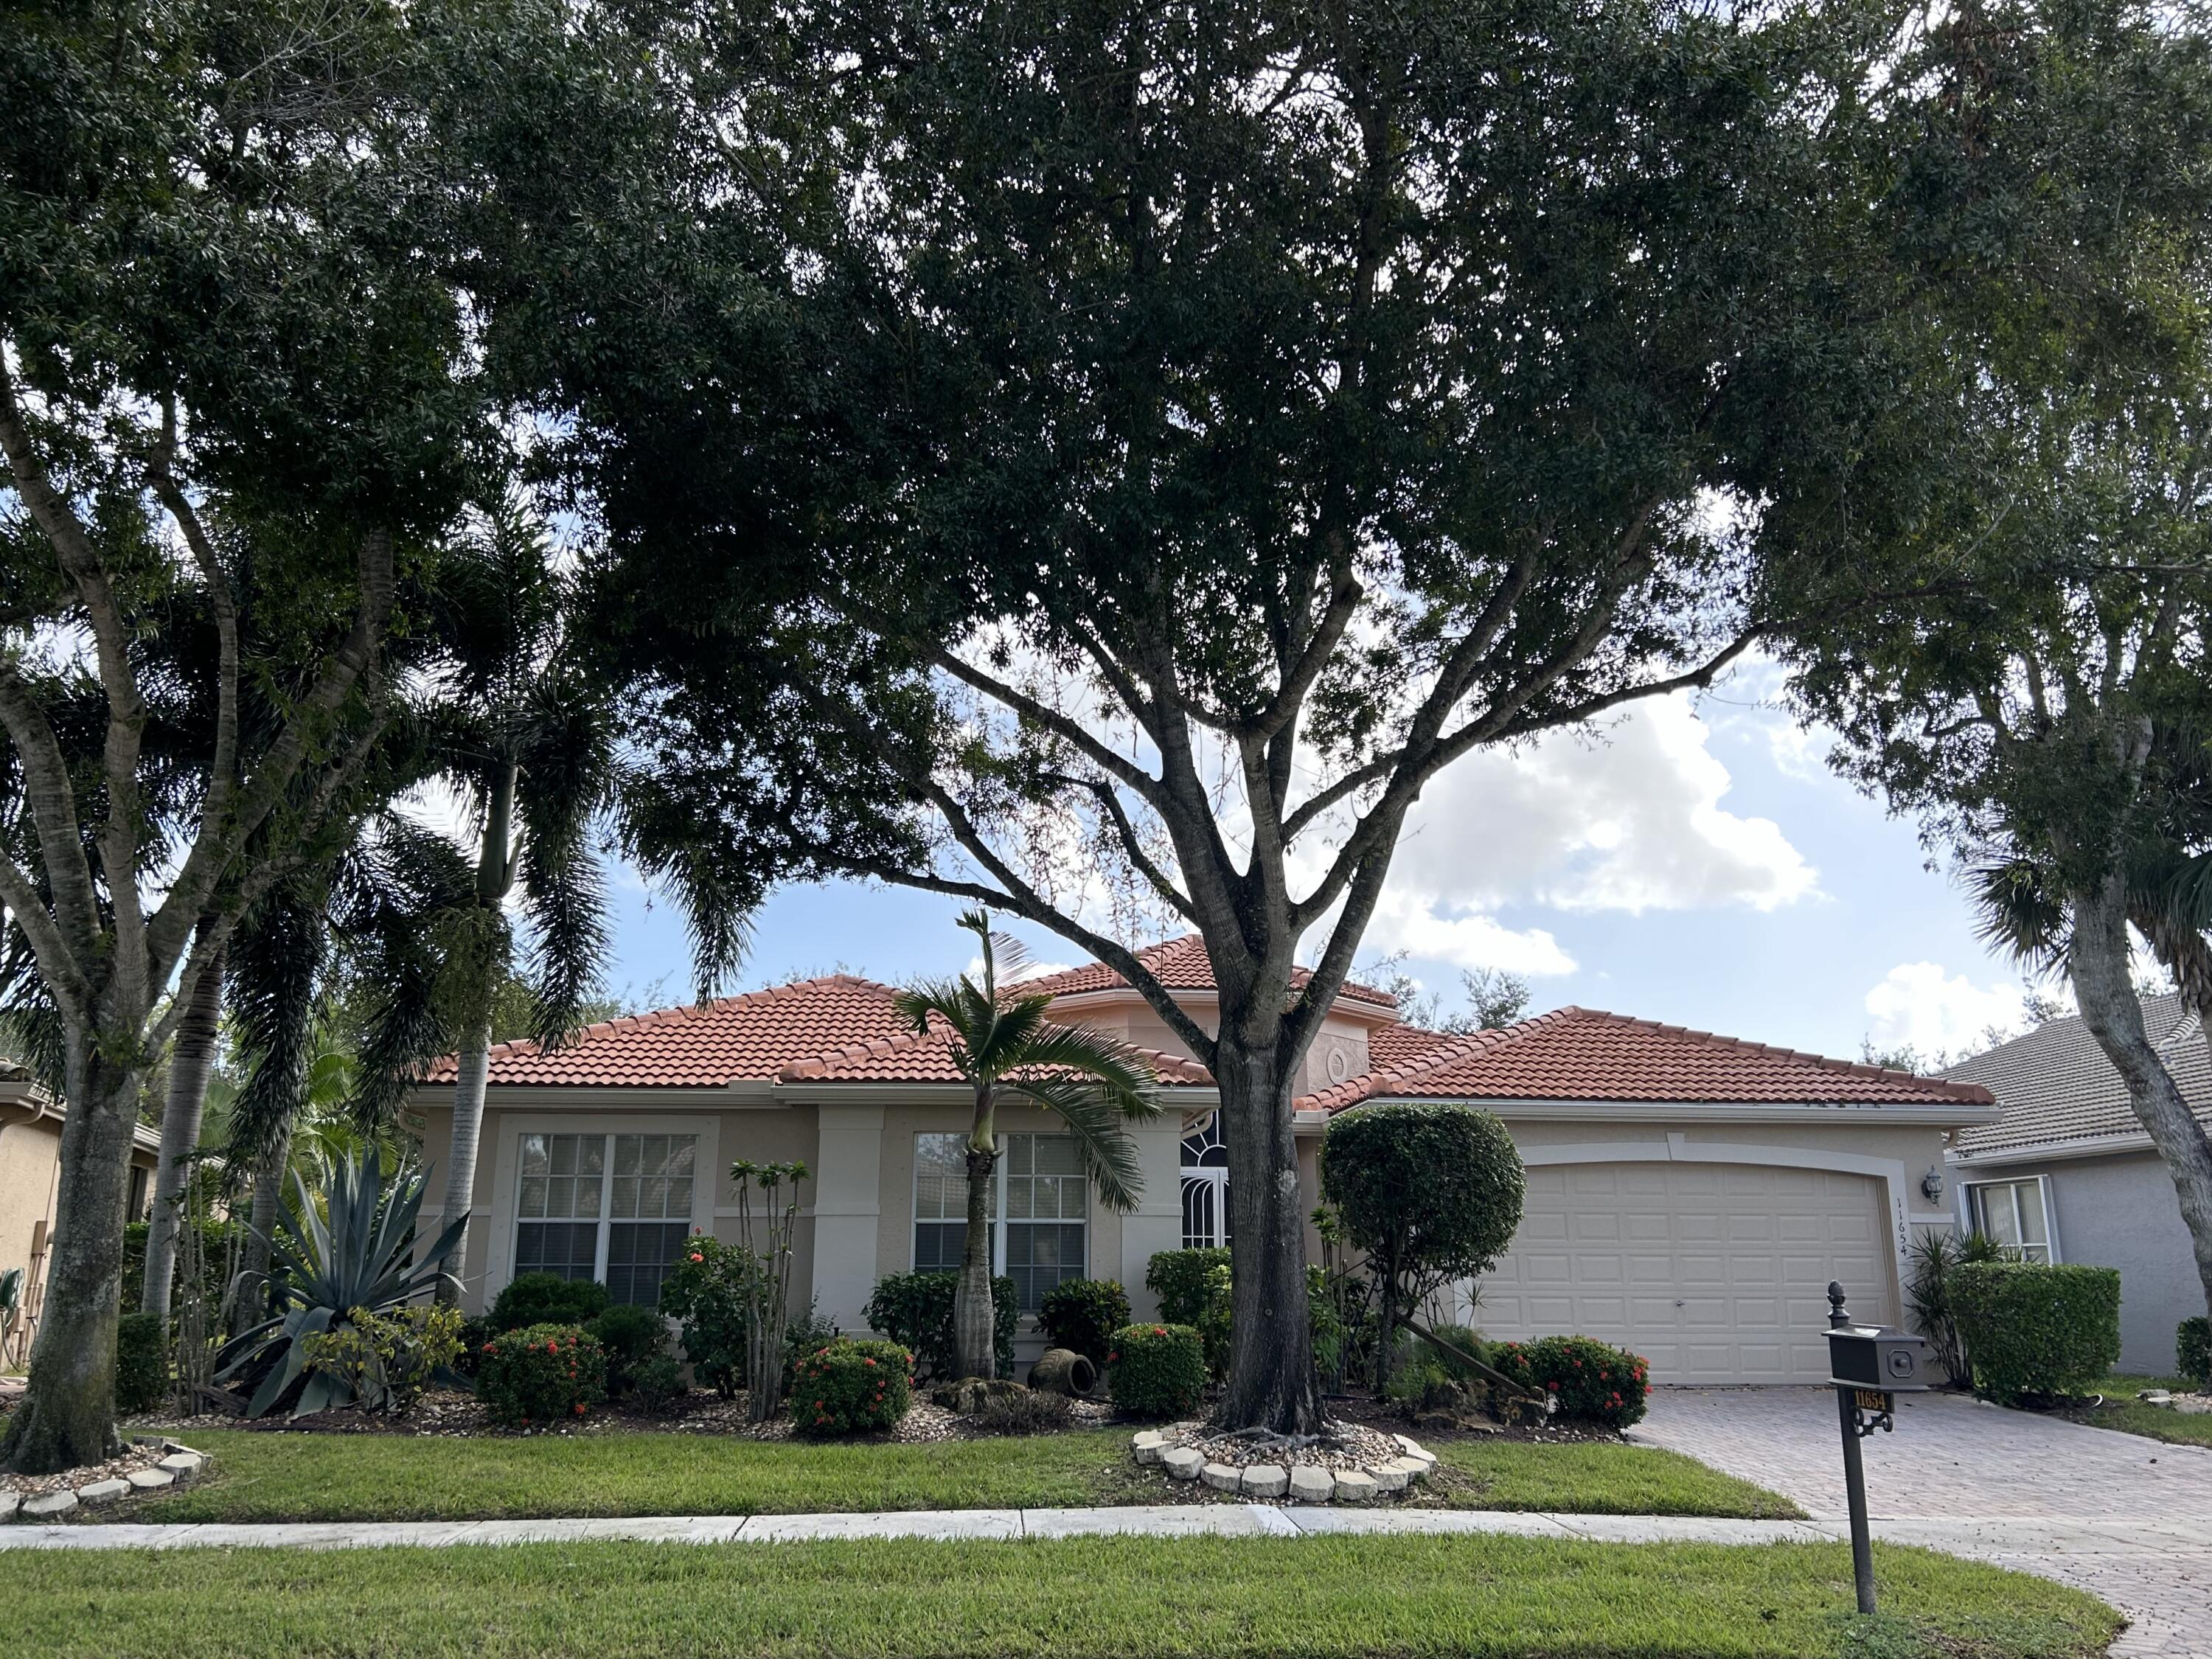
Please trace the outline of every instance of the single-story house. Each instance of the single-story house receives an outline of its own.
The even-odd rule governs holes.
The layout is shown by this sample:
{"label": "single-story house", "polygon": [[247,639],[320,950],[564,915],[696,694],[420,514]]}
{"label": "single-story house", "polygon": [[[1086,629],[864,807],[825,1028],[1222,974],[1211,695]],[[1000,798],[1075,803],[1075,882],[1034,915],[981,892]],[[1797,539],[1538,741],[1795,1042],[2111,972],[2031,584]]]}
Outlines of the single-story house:
{"label": "single-story house", "polygon": [[[2002,1108],[1998,1120],[1963,1129],[1949,1158],[1959,1224],[2018,1248],[2027,1259],[2113,1267],[2121,1272],[2122,1369],[2164,1375],[2175,1369],[2175,1329],[2181,1319],[2205,1312],[2204,1292],[2171,1176],[2132,1110],[2125,1085],[2078,1015],[2057,1019],[1947,1070],[1947,1078],[1985,1086]],[[2201,1024],[2177,993],[2142,1000],[2146,1031],[2197,1115],[2212,1129],[2212,1052]]]}
{"label": "single-story house", "polygon": [[[38,1085],[24,1067],[0,1060],[0,1274],[17,1267],[25,1269],[24,1306],[33,1317],[41,1304],[58,1197],[64,1106]],[[160,1145],[158,1131],[142,1122],[135,1125],[127,1199],[131,1220],[143,1219],[149,1212]]]}
{"label": "single-story house", "polygon": [[[1332,1115],[1364,1102],[1460,1100],[1502,1115],[1529,1170],[1528,1207],[1513,1250],[1482,1283],[1473,1321],[1498,1338],[1579,1330],[1635,1347],[1661,1380],[1782,1382],[1825,1379],[1826,1285],[1841,1279],[1857,1316],[1894,1322],[1913,1229],[1952,1224],[1922,1193],[1940,1170],[1948,1133],[1996,1117],[1980,1086],[1905,1075],[1584,1009],[1564,1008],[1502,1030],[1451,1036],[1406,1024],[1389,994],[1353,984],[1339,994],[1294,1085],[1302,1171],[1312,1202],[1316,1152]],[[533,1269],[604,1279],[618,1299],[650,1304],[669,1259],[690,1231],[734,1231],[731,1161],[804,1159],[814,1174],[799,1227],[795,1280],[848,1331],[861,1328],[872,1285],[888,1273],[957,1265],[965,1233],[961,1139],[970,1110],[944,1036],[903,1029],[888,987],[842,974],[597,1025],[554,1053],[518,1042],[493,1050],[465,1276],[465,1306],[479,1310],[515,1273]],[[1142,997],[1109,968],[1095,963],[1030,982],[1055,996],[1055,1016],[1109,1030],[1152,1054],[1168,1110],[1135,1136],[1146,1184],[1133,1213],[1114,1214],[1090,1194],[1069,1143],[1043,1114],[1006,1114],[993,1251],[1029,1313],[1066,1278],[1114,1277],[1145,1312],[1145,1267],[1157,1251],[1224,1242],[1226,1164],[1213,1124],[1217,1091]],[[1203,946],[1191,936],[1146,950],[1145,964],[1202,1026],[1215,1018],[1216,993]],[[452,1099],[450,1062],[413,1093],[434,1197],[442,1192]],[[1021,1352],[1041,1343],[1025,1319]]]}

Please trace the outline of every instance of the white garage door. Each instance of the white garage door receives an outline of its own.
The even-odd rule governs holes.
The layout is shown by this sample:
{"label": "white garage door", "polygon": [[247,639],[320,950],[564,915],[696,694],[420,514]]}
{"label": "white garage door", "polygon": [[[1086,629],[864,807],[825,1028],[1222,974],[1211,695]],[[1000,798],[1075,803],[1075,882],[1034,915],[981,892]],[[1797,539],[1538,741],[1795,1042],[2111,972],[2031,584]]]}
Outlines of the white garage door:
{"label": "white garage door", "polygon": [[1531,1167],[1524,1217],[1511,1251],[1484,1280],[1471,1321],[1494,1340],[1578,1332],[1622,1345],[1649,1358],[1653,1382],[1803,1382],[1826,1380],[1826,1284],[1844,1282],[1855,1320],[1896,1321],[1880,1183],[1868,1176],[1730,1164],[1628,1163]]}

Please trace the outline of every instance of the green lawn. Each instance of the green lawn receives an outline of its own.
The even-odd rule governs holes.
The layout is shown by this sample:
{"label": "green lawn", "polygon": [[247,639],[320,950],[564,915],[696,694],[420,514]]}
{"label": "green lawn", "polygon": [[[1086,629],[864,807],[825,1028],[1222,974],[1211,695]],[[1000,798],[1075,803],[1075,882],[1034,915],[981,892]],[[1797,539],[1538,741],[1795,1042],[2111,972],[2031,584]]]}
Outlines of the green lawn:
{"label": "green lawn", "polygon": [[9,1652],[100,1659],[229,1659],[240,1655],[375,1659],[545,1659],[744,1656],[747,1659],[1396,1659],[1396,1656],[1742,1659],[2082,1659],[2104,1652],[2118,1620],[2100,1602],[2053,1583],[1917,1550],[1881,1549],[1877,1565],[1884,1613],[1871,1621],[1852,1616],[1848,1551],[1839,1546],[1624,1546],[1506,1538],[1407,1536],[1283,1540],[1104,1538],[1047,1542],[882,1541],[708,1547],[625,1543],[341,1551],[34,1552],[10,1556],[6,1571]]}
{"label": "green lawn", "polygon": [[2134,1397],[2139,1391],[2155,1387],[2186,1392],[2198,1386],[2185,1378],[2116,1375],[2105,1378],[2096,1389],[2106,1396],[2103,1406],[2069,1410],[2065,1414],[2074,1420],[2103,1428],[2116,1430],[2170,1443],[2212,1447],[2212,1415],[2184,1413],[2143,1403]]}
{"label": "green lawn", "polygon": [[[646,1432],[520,1438],[460,1438],[195,1431],[190,1442],[216,1459],[208,1479],[134,1506],[131,1519],[166,1522],[256,1522],[776,1513],[994,1507],[1054,1507],[1189,1500],[1193,1493],[1133,1464],[1125,1431],[1109,1430],[1029,1437],[889,1445],[758,1442],[725,1437]],[[1776,1517],[1796,1513],[1783,1498],[1675,1454],[1634,1445],[1468,1443],[1439,1449],[1449,1472],[1434,1495],[1454,1507]]]}

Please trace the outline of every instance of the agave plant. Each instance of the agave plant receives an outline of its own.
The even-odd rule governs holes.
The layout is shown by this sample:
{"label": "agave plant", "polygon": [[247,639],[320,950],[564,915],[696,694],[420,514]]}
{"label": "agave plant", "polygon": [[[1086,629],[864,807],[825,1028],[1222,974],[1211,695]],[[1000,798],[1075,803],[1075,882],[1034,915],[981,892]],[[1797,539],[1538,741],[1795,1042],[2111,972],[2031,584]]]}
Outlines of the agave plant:
{"label": "agave plant", "polygon": [[22,1297],[26,1271],[19,1266],[0,1273],[0,1358],[4,1358],[9,1350],[17,1323],[22,1314]]}
{"label": "agave plant", "polygon": [[321,1201],[295,1171],[291,1198],[264,1240],[269,1251],[274,1316],[237,1337],[227,1348],[222,1380],[261,1377],[247,1407],[247,1416],[264,1416],[305,1376],[291,1415],[297,1417],[349,1402],[352,1389],[337,1371],[311,1370],[307,1340],[343,1322],[354,1310],[383,1313],[434,1290],[442,1277],[437,1265],[464,1231],[465,1216],[453,1218],[439,1237],[426,1247],[415,1236],[426,1182],[419,1172],[401,1169],[386,1180],[381,1151],[372,1143],[354,1158],[324,1161],[319,1171]]}

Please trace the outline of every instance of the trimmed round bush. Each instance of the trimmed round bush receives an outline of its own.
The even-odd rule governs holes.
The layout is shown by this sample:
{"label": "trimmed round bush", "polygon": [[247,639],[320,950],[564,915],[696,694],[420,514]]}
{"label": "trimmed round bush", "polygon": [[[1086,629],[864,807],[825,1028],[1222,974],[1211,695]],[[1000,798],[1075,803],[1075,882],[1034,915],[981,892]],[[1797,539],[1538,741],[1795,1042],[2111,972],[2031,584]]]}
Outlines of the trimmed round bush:
{"label": "trimmed round bush", "polygon": [[714,1388],[721,1398],[732,1398],[743,1381],[750,1320],[749,1294],[760,1270],[757,1261],[746,1250],[704,1233],[690,1237],[660,1285],[659,1311],[680,1322],[680,1343],[696,1379]]}
{"label": "trimmed round bush", "polygon": [[894,1342],[840,1338],[798,1359],[795,1365],[791,1407],[796,1431],[811,1437],[833,1437],[887,1430],[899,1422],[911,1407],[914,1359],[908,1349]]}
{"label": "trimmed round bush", "polygon": [[1978,1395],[2001,1404],[2013,1404],[2029,1395],[2066,1395],[2081,1393],[2105,1376],[2119,1357],[2120,1275],[2116,1269],[2069,1264],[1984,1262],[1960,1266],[1952,1274],[1951,1292],[1955,1320]]}
{"label": "trimmed round bush", "polygon": [[588,1323],[608,1308],[611,1297],[605,1285],[594,1280],[569,1280],[550,1273],[530,1273],[515,1277],[498,1294],[487,1317],[495,1331],[508,1332],[541,1324],[580,1325]]}
{"label": "trimmed round bush", "polygon": [[667,1337],[667,1327],[662,1316],[652,1310],[628,1304],[611,1305],[585,1328],[599,1343],[605,1353],[609,1393],[620,1394],[629,1391],[639,1365],[661,1353]]}
{"label": "trimmed round bush", "polygon": [[1160,1251],[1148,1260],[1145,1285],[1158,1297],[1160,1320],[1166,1324],[1196,1325],[1207,1299],[1210,1274],[1216,1267],[1225,1270],[1231,1266],[1231,1252],[1221,1247]]}
{"label": "trimmed round bush", "polygon": [[605,1397],[606,1359],[598,1340],[577,1325],[540,1324],[495,1335],[479,1352],[477,1393],[495,1422],[507,1427],[553,1427],[578,1421]]}
{"label": "trimmed round bush", "polygon": [[662,1353],[641,1361],[632,1370],[631,1381],[636,1406],[649,1413],[659,1413],[685,1393],[680,1363],[672,1357]]}
{"label": "trimmed round bush", "polygon": [[1203,1398],[1207,1376],[1203,1340],[1198,1330],[1186,1324],[1158,1323],[1128,1325],[1115,1333],[1107,1356],[1109,1389],[1117,1409],[1133,1417],[1182,1418],[1194,1413]]}
{"label": "trimmed round bush", "polygon": [[2177,1331],[2177,1362],[2179,1373],[2203,1386],[2212,1383],[2212,1321],[2202,1315],[2181,1321]]}
{"label": "trimmed round bush", "polygon": [[1492,1348],[1487,1363],[1519,1383],[1545,1391],[1557,1401],[1559,1415],[1571,1420],[1597,1423],[1617,1430],[1633,1425],[1645,1416],[1649,1389],[1647,1360],[1633,1352],[1584,1335],[1548,1336],[1529,1343],[1507,1342]]}
{"label": "trimmed round bush", "polygon": [[121,1316],[118,1323],[114,1390],[116,1411],[125,1414],[152,1411],[167,1395],[169,1377],[162,1319],[157,1315],[134,1313]]}
{"label": "trimmed round bush", "polygon": [[1079,1279],[1062,1282],[1046,1293],[1042,1303],[1038,1322],[1054,1346],[1078,1352],[1102,1365],[1115,1332],[1130,1322],[1131,1310],[1127,1295],[1120,1282],[1109,1279]]}

